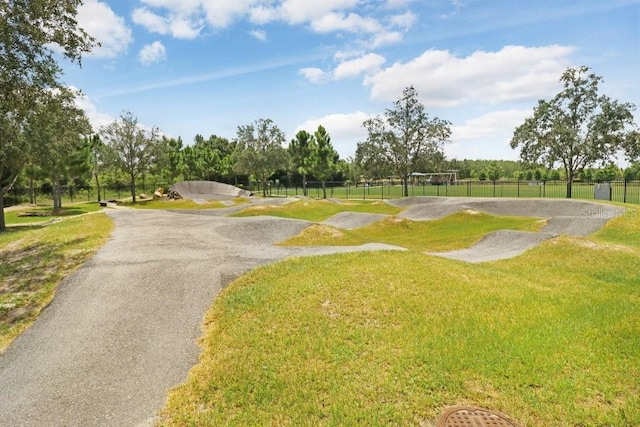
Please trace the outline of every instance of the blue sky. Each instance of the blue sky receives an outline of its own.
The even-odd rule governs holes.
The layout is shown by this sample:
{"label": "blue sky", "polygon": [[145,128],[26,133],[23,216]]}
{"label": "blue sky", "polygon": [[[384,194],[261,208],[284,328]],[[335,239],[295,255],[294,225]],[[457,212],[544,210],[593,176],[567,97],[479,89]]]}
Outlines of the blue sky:
{"label": "blue sky", "polygon": [[518,159],[518,152],[508,147],[514,128],[530,115],[538,99],[550,99],[561,89],[558,80],[566,67],[585,65],[604,78],[602,92],[620,101],[640,104],[640,0],[130,0],[85,0],[79,12],[79,23],[103,45],[84,58],[82,68],[64,63],[64,83],[84,91],[80,102],[96,129],[115,120],[123,111],[131,111],[145,126],[158,126],[163,133],[191,144],[196,134],[235,138],[237,127],[270,117],[286,134],[288,142],[300,128],[313,131],[322,123],[343,159],[354,155],[357,143],[367,138],[361,122],[390,108],[405,87],[413,84],[430,116],[452,121],[452,139],[444,150],[450,159]]}

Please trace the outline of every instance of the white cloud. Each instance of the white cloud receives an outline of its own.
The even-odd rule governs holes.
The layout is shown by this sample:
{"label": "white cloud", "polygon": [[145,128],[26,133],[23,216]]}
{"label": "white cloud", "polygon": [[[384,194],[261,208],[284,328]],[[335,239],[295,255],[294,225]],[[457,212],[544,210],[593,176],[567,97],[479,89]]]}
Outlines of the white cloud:
{"label": "white cloud", "polygon": [[398,8],[403,7],[410,1],[408,0],[387,0],[387,5],[385,5],[389,8]]}
{"label": "white cloud", "polygon": [[400,43],[403,39],[403,34],[396,31],[390,32],[383,32],[375,35],[370,43],[370,47],[373,49],[388,45]]}
{"label": "white cloud", "polygon": [[357,14],[351,13],[346,15],[338,13],[327,13],[321,17],[312,21],[311,25],[314,30],[321,33],[326,33],[338,31],[347,31],[353,33],[357,33],[361,32],[368,33],[375,33],[383,29],[381,25],[376,19],[363,17]]}
{"label": "white cloud", "polygon": [[324,71],[318,68],[304,68],[299,70],[299,73],[303,75],[309,81],[316,84],[322,84],[332,79],[339,80],[356,77],[363,74],[368,75],[377,72],[386,61],[383,56],[373,53],[365,54],[354,52],[338,52],[333,58],[339,63],[333,71]]}
{"label": "white cloud", "polygon": [[341,62],[362,56],[363,55],[363,51],[339,51],[335,53],[333,58],[335,62]]}
{"label": "white cloud", "polygon": [[362,123],[372,116],[360,111],[352,113],[345,113],[333,114],[318,118],[310,119],[298,126],[293,133],[294,136],[299,130],[306,130],[311,133],[315,132],[320,124],[325,127],[331,138],[331,143],[342,159],[354,156],[358,142],[366,140],[367,136],[366,130],[362,127]]}
{"label": "white cloud", "polygon": [[247,14],[251,8],[251,4],[256,2],[251,0],[203,0],[200,2],[202,8],[205,12],[207,23],[214,28],[218,29],[227,27],[237,19]]}
{"label": "white cloud", "polygon": [[253,23],[262,25],[278,20],[278,11],[274,8],[263,5],[258,5],[251,7],[248,13],[249,17],[249,20]]}
{"label": "white cloud", "polygon": [[93,56],[104,58],[112,58],[117,56],[126,50],[133,39],[131,29],[126,26],[125,21],[122,17],[116,15],[110,7],[106,3],[95,0],[87,0],[78,7],[78,13],[77,17],[79,25],[99,42],[101,46],[94,49],[92,53]]}
{"label": "white cloud", "polygon": [[505,159],[517,160],[518,152],[510,148],[510,142],[515,128],[522,124],[526,118],[532,114],[532,110],[511,109],[494,111],[476,117],[470,118],[458,125],[452,124],[451,144],[445,145],[445,153],[448,158]]}
{"label": "white cloud", "polygon": [[154,41],[153,43],[145,45],[138,54],[138,58],[140,62],[144,65],[148,65],[165,60],[166,58],[166,48],[162,43],[158,41]]}
{"label": "white cloud", "polygon": [[382,55],[371,53],[355,59],[348,60],[341,63],[334,69],[333,73],[334,79],[338,80],[357,76],[361,74],[368,74],[377,71],[386,60]]}
{"label": "white cloud", "polygon": [[169,31],[169,22],[164,18],[145,8],[138,8],[133,11],[132,16],[133,22],[146,28],[148,31],[161,34],[167,34]]}
{"label": "white cloud", "polygon": [[351,9],[357,6],[361,0],[326,0],[311,2],[308,0],[282,0],[277,9],[281,19],[288,23],[293,25],[314,22],[321,19],[325,16],[333,13],[337,11],[343,11]]}
{"label": "white cloud", "polygon": [[306,79],[313,83],[318,84],[326,82],[329,78],[329,74],[318,68],[303,68],[299,70],[299,74],[303,75]]}
{"label": "white cloud", "polygon": [[267,35],[265,31],[261,30],[253,30],[248,33],[256,39],[260,41],[266,41],[267,39]]}
{"label": "white cloud", "polygon": [[473,102],[485,104],[495,104],[503,102],[538,99],[556,91],[559,78],[569,63],[569,58],[575,49],[571,47],[554,45],[542,47],[507,46],[496,52],[478,51],[464,58],[457,57],[447,51],[435,50],[428,50],[418,57],[406,63],[396,63],[365,79],[364,84],[371,87],[371,96],[373,100],[394,101],[406,86],[413,85],[418,91],[425,106],[446,107],[453,107]]}
{"label": "white cloud", "polygon": [[[132,15],[134,22],[145,27],[150,31],[162,34],[170,34],[175,37],[188,38],[197,37],[206,25],[216,30],[226,28],[236,21],[245,18],[251,22],[259,25],[279,21],[291,25],[307,25],[318,33],[326,33],[344,31],[355,34],[373,34],[391,32],[392,28],[408,29],[416,19],[410,11],[399,15],[391,15],[386,18],[377,16],[380,11],[389,14],[389,5],[362,7],[362,0],[326,0],[314,2],[305,0],[141,0],[143,6],[135,9]],[[368,15],[361,15],[363,9]]]}
{"label": "white cloud", "polygon": [[169,26],[172,36],[179,39],[192,39],[197,37],[200,33],[204,25],[198,20],[193,21],[186,17],[178,16],[171,19]]}
{"label": "white cloud", "polygon": [[166,18],[146,8],[136,8],[132,14],[132,18],[135,23],[144,27],[150,32],[165,35],[169,34],[176,38],[185,39],[191,39],[197,37],[202,29],[203,25],[200,19],[194,19],[189,16],[178,13],[170,13]]}
{"label": "white cloud", "polygon": [[519,110],[514,109],[510,110],[495,111],[473,118],[467,120],[460,126],[452,125],[452,140],[457,141],[465,141],[474,140],[487,137],[502,137],[507,136],[510,140],[515,128],[522,124],[526,118],[532,114],[532,110]]}
{"label": "white cloud", "polygon": [[417,18],[414,14],[410,12],[405,13],[400,15],[395,15],[390,18],[390,21],[393,26],[400,28],[406,31],[412,27],[415,22],[416,22]]}

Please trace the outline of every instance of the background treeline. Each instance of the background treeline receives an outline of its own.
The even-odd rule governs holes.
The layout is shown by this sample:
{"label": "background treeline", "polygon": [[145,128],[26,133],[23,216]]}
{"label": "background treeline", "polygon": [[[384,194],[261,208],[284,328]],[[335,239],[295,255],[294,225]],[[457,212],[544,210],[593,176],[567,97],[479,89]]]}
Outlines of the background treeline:
{"label": "background treeline", "polygon": [[[15,184],[22,199],[27,196],[31,203],[36,203],[38,195],[53,196],[54,191],[64,191],[67,197],[81,199],[89,192],[97,199],[108,193],[131,195],[131,176],[122,166],[113,148],[107,145],[99,135],[82,137],[74,148],[56,163],[59,171],[63,171],[56,184],[51,177],[49,158],[41,162],[32,162],[23,170]],[[246,148],[239,139],[229,139],[216,135],[205,136],[197,135],[192,143],[187,145],[181,138],[158,137],[148,149],[153,152],[150,160],[136,178],[136,185],[142,193],[150,191],[155,187],[167,187],[176,182],[188,180],[205,180],[221,182],[242,187],[249,187],[251,181],[257,178],[250,172],[244,173],[238,172],[237,164]],[[370,170],[353,158],[340,159],[335,151],[328,174],[316,174],[312,167],[302,168],[295,166],[293,147],[298,139],[294,139],[283,151],[283,157],[279,163],[274,163],[275,171],[266,177],[267,182],[274,183],[289,187],[303,187],[305,181],[347,182],[354,183],[371,180],[394,179],[391,169]],[[515,179],[533,181],[566,179],[563,169],[549,169],[542,166],[528,167],[519,161],[499,160],[446,159],[442,158],[425,165],[417,172],[441,172],[456,170],[460,180],[500,180]],[[624,169],[612,164],[598,168],[588,168],[579,173],[578,180],[586,182],[640,179],[640,163],[635,163]],[[7,205],[14,203],[17,192],[6,194]]]}

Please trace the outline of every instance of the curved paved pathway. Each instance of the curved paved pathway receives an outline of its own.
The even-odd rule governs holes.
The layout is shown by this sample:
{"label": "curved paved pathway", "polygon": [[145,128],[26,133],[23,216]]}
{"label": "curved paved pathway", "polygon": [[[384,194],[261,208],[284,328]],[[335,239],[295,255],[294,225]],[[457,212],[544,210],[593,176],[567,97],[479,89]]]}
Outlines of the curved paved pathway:
{"label": "curved paved pathway", "polygon": [[20,336],[0,358],[0,426],[146,426],[152,423],[155,412],[163,407],[168,389],[184,381],[188,371],[197,361],[199,350],[195,341],[201,334],[201,320],[220,289],[238,276],[255,267],[290,256],[393,248],[385,245],[367,245],[363,247],[285,248],[271,245],[296,234],[311,223],[270,217],[231,218],[162,211],[127,210],[110,210],[109,214],[117,224],[112,238],[87,262],[61,284],[54,300],[30,329]]}

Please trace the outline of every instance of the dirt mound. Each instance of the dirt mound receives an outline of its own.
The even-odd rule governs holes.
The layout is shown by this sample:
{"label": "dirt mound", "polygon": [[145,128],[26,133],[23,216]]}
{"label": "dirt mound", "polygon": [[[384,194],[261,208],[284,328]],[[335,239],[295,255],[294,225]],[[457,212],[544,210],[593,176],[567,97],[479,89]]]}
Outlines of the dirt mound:
{"label": "dirt mound", "polygon": [[185,181],[171,185],[170,193],[174,193],[185,199],[196,200],[222,200],[237,197],[251,197],[252,193],[234,186],[212,181]]}

